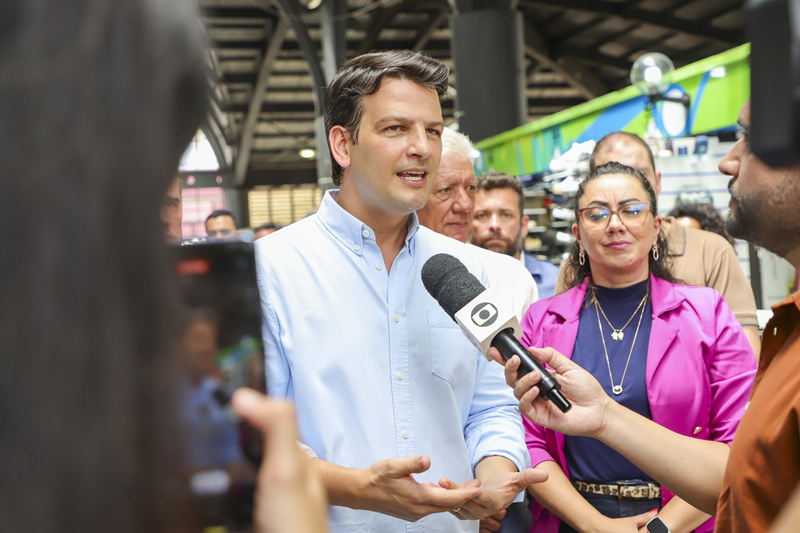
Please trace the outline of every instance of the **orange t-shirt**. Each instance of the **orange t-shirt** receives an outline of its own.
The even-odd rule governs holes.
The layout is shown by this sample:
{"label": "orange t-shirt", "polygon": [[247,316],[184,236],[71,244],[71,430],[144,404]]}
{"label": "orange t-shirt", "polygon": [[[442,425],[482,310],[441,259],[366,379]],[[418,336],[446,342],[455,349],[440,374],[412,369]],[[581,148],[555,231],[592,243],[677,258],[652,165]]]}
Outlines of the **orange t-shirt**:
{"label": "orange t-shirt", "polygon": [[716,533],[766,533],[779,512],[800,481],[800,291],[773,307],[774,315],[765,328],[758,372],[756,376],[750,404],[741,421],[733,441],[718,505]]}

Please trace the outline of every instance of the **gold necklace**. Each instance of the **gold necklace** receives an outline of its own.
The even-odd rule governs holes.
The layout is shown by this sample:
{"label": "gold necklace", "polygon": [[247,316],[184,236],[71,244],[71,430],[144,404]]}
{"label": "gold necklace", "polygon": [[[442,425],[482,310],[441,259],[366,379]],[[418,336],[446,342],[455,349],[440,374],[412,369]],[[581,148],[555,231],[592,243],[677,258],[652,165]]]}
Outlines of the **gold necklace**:
{"label": "gold necklace", "polygon": [[[594,300],[597,314],[599,328],[601,333],[601,337],[607,362],[611,385],[612,385],[612,392],[616,395],[622,394],[623,390],[622,385],[626,376],[627,370],[638,335],[645,308],[641,305],[636,309],[642,308],[640,316],[625,368],[619,385],[614,385],[613,377],[610,365],[610,361],[608,356],[607,349],[600,319],[599,304],[595,296]],[[649,295],[649,285],[648,289],[643,302],[645,301]],[[635,317],[636,312],[635,310],[634,315]]]}
{"label": "gold necklace", "polygon": [[594,289],[592,289],[593,299],[612,331],[612,339],[616,341],[622,341],[624,338],[624,330],[630,323],[647,299],[649,292],[649,286],[648,291],[629,319],[623,327],[619,329],[614,328],[599,304]]}

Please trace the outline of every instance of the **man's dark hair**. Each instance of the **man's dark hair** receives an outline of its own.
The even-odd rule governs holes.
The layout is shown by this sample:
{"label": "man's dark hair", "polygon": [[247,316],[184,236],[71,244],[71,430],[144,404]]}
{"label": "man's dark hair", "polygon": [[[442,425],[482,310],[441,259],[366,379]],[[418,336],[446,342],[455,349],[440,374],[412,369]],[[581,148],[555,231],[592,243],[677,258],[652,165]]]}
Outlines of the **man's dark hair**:
{"label": "man's dark hair", "polygon": [[610,149],[615,142],[620,141],[639,144],[646,151],[654,173],[656,169],[653,153],[649,145],[639,136],[628,132],[614,132],[602,138],[596,145],[590,157],[590,170],[593,171],[597,168],[596,159],[597,155]]}
{"label": "man's dark hair", "polygon": [[[589,183],[604,176],[621,174],[631,176],[640,182],[648,197],[651,211],[655,216],[658,212],[656,194],[650,181],[637,169],[615,162],[609,162],[595,168],[580,184],[573,201],[573,205],[575,221],[580,224],[579,203]],[[565,273],[565,279],[569,288],[579,285],[591,274],[590,258],[586,254],[584,265],[579,264],[580,246],[577,241],[573,245],[570,257],[566,260]],[[652,254],[648,254],[650,274],[673,283],[680,282],[671,274],[668,243],[660,232],[656,244],[659,256],[658,260],[654,259]]]}
{"label": "man's dark hair", "polygon": [[524,207],[524,193],[521,183],[513,176],[498,172],[488,172],[481,175],[478,180],[478,191],[488,191],[498,189],[512,189],[517,193],[519,200],[519,205],[520,217],[523,217]]}
{"label": "man's dark hair", "polygon": [[282,228],[282,226],[278,224],[271,222],[267,222],[253,229],[255,230],[252,231],[256,232],[264,230],[268,230],[272,229],[277,231],[278,230]]}
{"label": "man's dark hair", "polygon": [[166,482],[184,456],[171,365],[179,338],[178,303],[173,257],[162,238],[161,205],[184,151],[207,113],[206,45],[196,3],[190,0],[148,1],[32,0],[1,4],[0,63],[0,219],[5,234],[0,253],[0,426],[0,529],[7,532],[46,533],[100,532],[136,533],[191,530],[181,521],[183,504],[164,498],[165,493],[181,493]]}
{"label": "man's dark hair", "polygon": [[449,69],[442,63],[421,53],[407,50],[376,52],[358,56],[347,61],[328,86],[324,102],[326,139],[328,139],[332,168],[332,178],[335,185],[340,185],[343,169],[336,161],[330,149],[329,133],[334,126],[341,126],[350,134],[353,144],[357,144],[360,124],[364,114],[363,97],[377,93],[385,77],[412,81],[426,88],[435,90],[441,99],[446,93],[449,73]]}
{"label": "man's dark hair", "polygon": [[706,203],[680,203],[675,206],[668,215],[676,218],[689,217],[697,220],[703,230],[715,233],[723,237],[734,247],[735,241],[725,229],[725,221],[717,210],[713,205]]}
{"label": "man's dark hair", "polygon": [[214,210],[206,219],[206,224],[210,220],[222,216],[229,216],[232,220],[236,229],[238,226],[236,220],[234,216],[230,211],[226,210]]}

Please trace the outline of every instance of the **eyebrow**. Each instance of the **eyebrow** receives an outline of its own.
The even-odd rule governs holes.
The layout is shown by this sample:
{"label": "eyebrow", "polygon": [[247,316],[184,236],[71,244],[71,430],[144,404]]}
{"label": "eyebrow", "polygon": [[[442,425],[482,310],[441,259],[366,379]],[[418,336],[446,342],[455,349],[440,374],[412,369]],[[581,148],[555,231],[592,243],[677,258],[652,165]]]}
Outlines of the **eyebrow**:
{"label": "eyebrow", "polygon": [[[618,205],[619,206],[633,202],[642,202],[644,201],[637,198],[629,198],[619,202]],[[609,203],[597,200],[591,200],[587,206],[588,207],[593,206],[590,204],[598,204],[604,207],[609,207],[610,205]]]}
{"label": "eyebrow", "polygon": [[[408,117],[400,116],[396,116],[392,115],[383,117],[374,124],[377,126],[379,126],[384,123],[389,122],[397,122],[403,124],[410,124],[415,122],[415,120]],[[434,127],[443,127],[443,122],[439,121],[435,121],[427,124],[427,128]]]}
{"label": "eyebrow", "polygon": [[749,134],[750,126],[750,124],[746,123],[744,120],[740,119],[736,122],[745,132]]}

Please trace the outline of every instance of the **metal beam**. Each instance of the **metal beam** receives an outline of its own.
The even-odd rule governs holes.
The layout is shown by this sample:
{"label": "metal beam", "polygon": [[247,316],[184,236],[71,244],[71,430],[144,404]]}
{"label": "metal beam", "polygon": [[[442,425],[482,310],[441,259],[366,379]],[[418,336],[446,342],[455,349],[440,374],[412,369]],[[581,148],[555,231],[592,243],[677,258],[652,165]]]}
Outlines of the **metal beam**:
{"label": "metal beam", "polygon": [[390,24],[397,14],[408,8],[414,4],[416,0],[402,0],[401,2],[389,8],[381,8],[377,9],[371,18],[369,28],[367,35],[361,42],[356,52],[356,56],[366,53],[374,49],[382,30]]}
{"label": "metal beam", "polygon": [[633,63],[625,58],[608,56],[597,51],[579,48],[567,47],[561,52],[564,58],[571,58],[578,62],[597,67],[604,68],[610,68],[623,71],[629,73]]}
{"label": "metal beam", "polygon": [[217,7],[200,7],[201,16],[211,18],[266,18],[270,15],[262,9],[258,8],[236,7],[224,7],[221,6]]}
{"label": "metal beam", "polygon": [[348,11],[347,0],[325,0],[321,6],[322,47],[324,62],[324,72],[327,85],[331,82],[338,71],[343,65],[346,60],[347,52],[346,34],[348,23]]}
{"label": "metal beam", "polygon": [[299,9],[296,0],[251,0],[264,5],[275,5],[281,12],[283,18],[287,18],[295,31],[296,39],[300,46],[309,65],[309,67],[315,87],[314,109],[318,116],[322,116],[324,107],[323,103],[326,84],[319,60],[319,52],[315,44],[311,39],[308,33],[307,28],[301,17]]}
{"label": "metal beam", "polygon": [[253,136],[265,96],[269,77],[288,30],[288,22],[282,17],[278,22],[271,38],[262,62],[242,131],[236,157],[234,180],[237,186],[244,183],[249,164],[250,154],[253,143]]}
{"label": "metal beam", "polygon": [[686,19],[676,17],[668,13],[652,11],[639,8],[626,3],[618,3],[594,0],[522,0],[523,4],[556,8],[563,10],[571,9],[604,16],[615,16],[685,33],[716,41],[730,47],[745,43],[743,32],[718,28]]}
{"label": "metal beam", "polygon": [[608,89],[602,80],[583,67],[565,58],[556,58],[551,55],[550,47],[538,31],[530,22],[526,21],[524,25],[525,53],[534,60],[556,72],[564,81],[581,92],[586,99],[591,99],[607,93]]}
{"label": "metal beam", "polygon": [[411,49],[415,52],[418,52],[424,49],[433,34],[448,18],[450,14],[448,9],[442,8],[438,13],[430,15],[428,24],[424,28],[420,30],[413,48]]}

